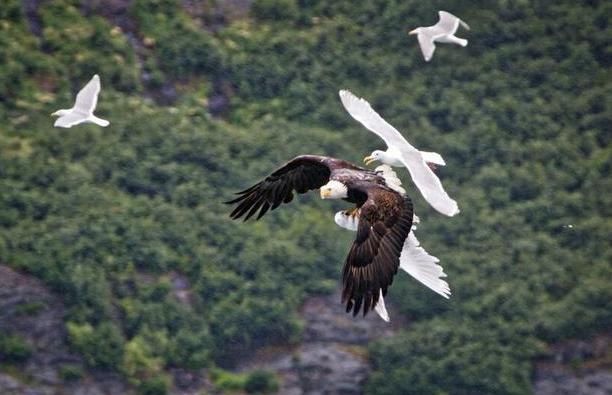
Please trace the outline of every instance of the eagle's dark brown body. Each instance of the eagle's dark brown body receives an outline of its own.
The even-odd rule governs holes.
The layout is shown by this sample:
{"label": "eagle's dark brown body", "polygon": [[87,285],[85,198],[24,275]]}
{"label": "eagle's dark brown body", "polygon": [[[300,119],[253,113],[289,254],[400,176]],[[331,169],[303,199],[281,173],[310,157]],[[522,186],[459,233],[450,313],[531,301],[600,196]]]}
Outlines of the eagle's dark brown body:
{"label": "eagle's dark brown body", "polygon": [[245,221],[259,211],[257,219],[261,218],[269,209],[273,210],[281,204],[290,202],[293,198],[293,190],[300,194],[315,189],[320,188],[332,180],[342,183],[347,189],[347,195],[344,200],[354,203],[359,211],[359,224],[356,237],[347,256],[343,271],[343,284],[342,301],[346,304],[347,312],[352,311],[355,316],[362,309],[364,315],[377,304],[381,291],[384,296],[399,267],[399,259],[404,242],[411,229],[413,217],[413,208],[411,200],[388,187],[383,176],[376,172],[356,166],[346,161],[330,157],[310,155],[301,155],[288,162],[257,184],[239,193],[239,197],[227,203],[237,205],[230,215],[235,220],[245,215]]}

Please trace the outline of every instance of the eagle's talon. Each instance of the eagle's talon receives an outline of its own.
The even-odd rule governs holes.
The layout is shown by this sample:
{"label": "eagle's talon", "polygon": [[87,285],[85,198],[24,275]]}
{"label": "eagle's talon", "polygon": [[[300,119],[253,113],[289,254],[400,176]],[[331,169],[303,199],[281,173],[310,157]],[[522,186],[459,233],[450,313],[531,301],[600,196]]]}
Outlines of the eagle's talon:
{"label": "eagle's talon", "polygon": [[358,208],[353,208],[355,209],[350,209],[346,210],[343,212],[345,216],[350,217],[354,217],[358,215]]}

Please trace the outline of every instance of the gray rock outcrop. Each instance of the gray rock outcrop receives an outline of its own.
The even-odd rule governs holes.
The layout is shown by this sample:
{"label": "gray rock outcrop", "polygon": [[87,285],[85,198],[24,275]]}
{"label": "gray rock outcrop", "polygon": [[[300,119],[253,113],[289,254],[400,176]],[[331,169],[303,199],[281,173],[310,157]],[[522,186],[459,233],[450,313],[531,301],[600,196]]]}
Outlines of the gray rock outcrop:
{"label": "gray rock outcrop", "polygon": [[[34,277],[11,269],[0,264],[0,334],[17,335],[32,347],[32,356],[13,369],[18,375],[0,371],[0,394],[7,395],[17,394],[38,395],[68,394],[83,395],[113,395],[127,393],[127,385],[115,374],[87,372],[81,357],[71,351],[68,346],[66,329],[63,320],[65,310],[62,301]],[[61,377],[61,369],[66,366],[76,366],[85,373],[83,378],[73,380],[66,380]]]}
{"label": "gray rock outcrop", "polygon": [[339,302],[339,294],[309,298],[301,309],[301,315],[305,322],[303,340],[297,347],[284,349],[274,348],[261,350],[247,361],[243,361],[238,370],[245,371],[258,368],[273,371],[281,378],[280,394],[295,395],[355,395],[363,393],[363,386],[371,370],[366,357],[366,349],[370,342],[393,334],[398,323],[385,323],[373,312],[364,317],[353,317],[345,313],[343,307]]}

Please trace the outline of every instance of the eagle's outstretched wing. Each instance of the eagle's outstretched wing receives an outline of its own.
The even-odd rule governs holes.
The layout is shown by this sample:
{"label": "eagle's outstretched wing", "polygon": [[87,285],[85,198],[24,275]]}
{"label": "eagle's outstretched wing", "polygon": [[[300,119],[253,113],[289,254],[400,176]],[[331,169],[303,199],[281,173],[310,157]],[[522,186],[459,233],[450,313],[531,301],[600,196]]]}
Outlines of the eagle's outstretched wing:
{"label": "eagle's outstretched wing", "polygon": [[356,315],[362,310],[364,315],[376,306],[381,294],[386,296],[387,288],[391,284],[400,264],[400,256],[404,242],[411,229],[413,218],[413,205],[409,198],[403,197],[398,193],[379,185],[371,184],[360,191],[367,193],[367,200],[360,205],[357,233],[346,260],[343,270],[343,283],[342,302],[346,304],[346,311]]}
{"label": "eagle's outstretched wing", "polygon": [[310,155],[303,155],[295,158],[285,164],[268,176],[264,180],[245,190],[237,193],[240,197],[225,203],[230,204],[238,204],[229,216],[233,219],[237,219],[245,215],[245,222],[259,210],[258,219],[262,217],[269,209],[273,210],[283,203],[289,203],[293,198],[294,191],[300,194],[319,188],[329,182],[331,171],[328,163],[330,159],[326,157]]}

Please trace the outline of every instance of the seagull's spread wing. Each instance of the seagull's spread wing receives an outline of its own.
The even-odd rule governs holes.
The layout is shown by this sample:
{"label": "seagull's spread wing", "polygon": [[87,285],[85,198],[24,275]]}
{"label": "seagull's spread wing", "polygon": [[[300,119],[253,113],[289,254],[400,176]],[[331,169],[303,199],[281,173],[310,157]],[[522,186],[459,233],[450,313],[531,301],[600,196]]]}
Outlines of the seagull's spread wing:
{"label": "seagull's spread wing", "polygon": [[404,270],[413,277],[435,292],[448,299],[451,293],[448,283],[440,278],[447,277],[441,266],[437,264],[439,259],[429,254],[421,247],[419,242],[412,231],[405,240],[400,258],[400,268]]}
{"label": "seagull's spread wing", "polygon": [[433,26],[439,27],[444,30],[451,34],[454,34],[458,28],[459,24],[467,30],[471,30],[470,29],[469,25],[454,15],[448,12],[444,11],[438,11],[439,19],[438,23]]}
{"label": "seagull's spread wing", "polygon": [[396,129],[382,118],[370,105],[366,100],[359,98],[347,90],[340,90],[339,94],[342,104],[350,115],[368,129],[383,139],[390,149],[399,140],[403,140],[403,144],[416,151],[416,148],[410,145]]}
{"label": "seagull's spread wing", "polygon": [[428,165],[420,154],[405,147],[399,147],[402,162],[408,170],[415,184],[427,202],[435,209],[441,213],[448,216],[453,216],[459,213],[458,205],[446,192],[443,188],[441,183],[438,177]]}
{"label": "seagull's spread wing", "polygon": [[100,80],[97,74],[92,77],[92,78],[79,92],[76,97],[74,108],[75,111],[84,113],[86,115],[91,115],[93,112],[97,104],[98,95],[100,91]]}
{"label": "seagull's spread wing", "polygon": [[435,26],[435,27],[439,28],[447,34],[454,34],[458,28],[459,22],[459,18],[448,12],[444,11],[439,11],[439,20]]}
{"label": "seagull's spread wing", "polygon": [[340,95],[342,103],[351,116],[384,140],[389,148],[399,153],[402,162],[408,170],[415,184],[425,199],[437,210],[443,214],[450,216],[456,215],[459,211],[456,201],[450,198],[443,188],[439,179],[427,164],[421,153],[406,141],[402,135],[392,126],[388,123],[363,99],[357,97],[347,90],[341,90]]}
{"label": "seagull's spread wing", "polygon": [[364,190],[358,192],[367,194],[367,200],[359,207],[359,218],[356,236],[346,259],[343,270],[343,281],[342,302],[346,304],[346,311],[357,315],[362,309],[364,315],[371,309],[375,309],[382,295],[386,295],[387,289],[398,269],[402,246],[411,229],[413,217],[413,209],[411,200],[387,188],[373,185]]}
{"label": "seagull's spread wing", "polygon": [[436,48],[434,42],[434,37],[431,32],[425,31],[420,31],[417,36],[420,48],[424,58],[426,62],[430,61]]}
{"label": "seagull's spread wing", "polygon": [[375,168],[375,172],[379,174],[384,178],[386,186],[387,186],[396,192],[403,196],[406,192],[402,185],[401,181],[398,177],[396,172],[389,165],[383,164]]}
{"label": "seagull's spread wing", "polygon": [[239,197],[226,203],[231,204],[238,204],[230,215],[232,219],[237,219],[246,214],[244,220],[246,221],[259,210],[258,220],[270,209],[274,210],[282,203],[289,203],[293,198],[295,190],[298,194],[302,194],[325,185],[329,180],[331,172],[330,168],[324,163],[324,157],[303,155],[295,158],[276,170],[262,181],[251,187],[238,193]]}
{"label": "seagull's spread wing", "polygon": [[83,114],[73,111],[56,119],[54,123],[54,127],[58,127],[69,128],[73,126],[81,123],[87,120],[87,115]]}
{"label": "seagull's spread wing", "polygon": [[420,151],[421,154],[423,158],[426,162],[434,164],[440,166],[445,166],[446,164],[444,160],[441,155],[435,152]]}

